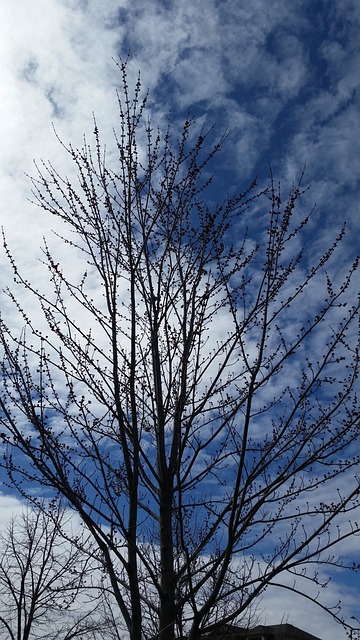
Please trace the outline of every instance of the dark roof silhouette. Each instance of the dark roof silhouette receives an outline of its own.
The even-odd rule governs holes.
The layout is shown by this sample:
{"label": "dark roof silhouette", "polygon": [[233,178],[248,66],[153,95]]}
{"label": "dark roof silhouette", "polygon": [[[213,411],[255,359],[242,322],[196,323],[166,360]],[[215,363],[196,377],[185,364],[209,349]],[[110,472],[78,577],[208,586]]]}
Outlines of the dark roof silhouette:
{"label": "dark roof silhouette", "polygon": [[219,629],[214,633],[208,634],[204,637],[220,640],[321,640],[321,639],[290,624],[279,624],[277,625],[259,625],[253,628],[249,629],[227,625]]}
{"label": "dark roof silhouette", "polygon": [[319,638],[290,624],[281,624],[277,625],[270,625],[266,626],[260,625],[251,630],[249,638],[255,639],[255,637],[265,637],[268,635],[270,640],[320,640]]}

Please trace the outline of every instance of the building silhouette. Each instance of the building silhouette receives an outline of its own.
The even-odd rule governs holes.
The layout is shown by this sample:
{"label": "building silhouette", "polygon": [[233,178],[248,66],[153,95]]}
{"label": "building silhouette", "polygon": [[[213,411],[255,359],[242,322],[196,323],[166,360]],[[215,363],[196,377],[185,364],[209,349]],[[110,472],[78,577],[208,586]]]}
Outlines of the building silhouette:
{"label": "building silhouette", "polygon": [[214,640],[321,640],[321,639],[290,624],[279,624],[277,625],[258,625],[253,628],[249,629],[227,625],[221,628],[214,633],[208,635],[209,639]]}

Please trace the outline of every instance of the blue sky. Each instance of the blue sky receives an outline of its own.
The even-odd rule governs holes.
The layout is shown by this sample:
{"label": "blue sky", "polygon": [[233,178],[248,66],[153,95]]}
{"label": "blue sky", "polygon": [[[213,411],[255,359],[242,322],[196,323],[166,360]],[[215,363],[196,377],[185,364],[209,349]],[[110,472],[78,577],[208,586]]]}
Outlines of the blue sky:
{"label": "blue sky", "polygon": [[[84,131],[90,138],[93,125],[91,113],[95,112],[103,140],[110,139],[117,112],[115,91],[120,79],[113,60],[130,52],[129,73],[133,79],[141,69],[143,87],[150,89],[149,112],[155,123],[166,123],[170,111],[175,127],[190,111],[205,127],[216,123],[220,135],[226,128],[230,131],[220,157],[221,185],[226,191],[241,190],[256,174],[261,182],[268,178],[268,163],[287,190],[306,164],[305,183],[312,183],[304,203],[310,207],[316,202],[316,214],[312,229],[314,246],[325,246],[345,219],[349,231],[337,259],[341,270],[359,248],[360,224],[359,186],[360,166],[359,70],[360,66],[360,4],[355,0],[251,0],[121,0],[15,0],[0,5],[0,219],[17,260],[35,280],[39,276],[40,242],[51,226],[28,201],[31,186],[23,174],[33,173],[32,158],[50,159],[64,173],[68,168],[52,130],[52,121],[62,140],[81,144]],[[277,623],[284,619],[323,638],[343,639],[346,635],[316,609],[286,594],[268,592],[263,601],[263,623]],[[348,612],[360,618],[357,600],[360,582],[337,580],[329,587],[329,601],[346,596]],[[4,519],[17,503],[5,496],[0,503]],[[7,271],[1,256],[2,273]]]}

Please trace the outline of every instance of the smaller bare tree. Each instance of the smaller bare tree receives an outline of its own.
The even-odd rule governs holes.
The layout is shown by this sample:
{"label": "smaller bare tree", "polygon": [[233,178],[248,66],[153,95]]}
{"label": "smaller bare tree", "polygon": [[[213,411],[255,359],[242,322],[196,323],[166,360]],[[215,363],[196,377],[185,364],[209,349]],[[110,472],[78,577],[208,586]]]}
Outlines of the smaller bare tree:
{"label": "smaller bare tree", "polygon": [[48,509],[30,506],[18,517],[14,517],[0,534],[0,640],[25,640],[46,638],[46,640],[69,640],[73,638],[100,637],[100,624],[96,613],[97,605],[96,598],[89,602],[88,589],[86,597],[87,580],[91,575],[90,556],[83,552],[85,540],[81,536],[73,538],[73,543],[69,543],[69,536],[64,536],[65,531],[69,528],[69,517],[62,506],[52,503]]}

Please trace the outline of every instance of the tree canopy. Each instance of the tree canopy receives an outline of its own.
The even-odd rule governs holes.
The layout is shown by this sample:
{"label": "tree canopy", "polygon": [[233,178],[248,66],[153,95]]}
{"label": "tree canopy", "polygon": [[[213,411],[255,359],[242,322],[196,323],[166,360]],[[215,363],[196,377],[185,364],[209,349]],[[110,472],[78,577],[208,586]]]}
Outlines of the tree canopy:
{"label": "tree canopy", "polygon": [[[214,201],[213,168],[224,138],[212,145],[213,131],[200,130],[195,120],[187,119],[180,134],[171,125],[162,133],[149,121],[139,79],[132,94],[127,84],[126,64],[121,64],[124,91],[119,101],[119,122],[115,130],[116,153],[107,153],[94,120],[94,148],[62,145],[77,171],[77,179],[62,177],[51,164],[42,163],[33,182],[35,201],[40,209],[63,223],[53,250],[45,240],[43,252],[53,291],[41,291],[21,273],[5,239],[4,244],[17,284],[6,290],[25,328],[19,332],[3,316],[0,327],[2,354],[0,413],[6,465],[11,483],[28,496],[34,483],[62,495],[80,516],[92,536],[130,639],[156,638],[168,640],[186,635],[193,640],[221,625],[246,619],[269,584],[306,593],[303,584],[307,577],[322,586],[321,565],[341,565],[335,546],[360,531],[351,514],[358,507],[359,417],[356,394],[359,361],[357,321],[360,303],[351,295],[358,259],[340,277],[332,278],[334,255],[344,235],[344,227],[325,251],[317,256],[308,235],[312,212],[303,214],[301,180],[284,200],[272,176],[268,187],[259,189],[255,180],[244,192]],[[39,304],[46,326],[35,323],[19,292],[20,286]],[[61,242],[83,268],[78,279],[61,257]],[[307,596],[325,607],[318,595]],[[331,613],[341,621],[338,608]]]}
{"label": "tree canopy", "polygon": [[[86,539],[79,534],[75,535],[68,526],[70,519],[69,515],[61,505],[54,501],[49,505],[41,504],[41,508],[28,507],[20,516],[12,518],[8,525],[0,534],[0,640],[28,640],[33,638],[51,640],[71,640],[75,638],[104,638],[97,633],[101,629],[100,622],[100,608],[98,604],[99,598],[89,596],[89,586],[93,568],[89,554],[84,553],[87,546]],[[72,539],[65,545],[65,537]]]}

